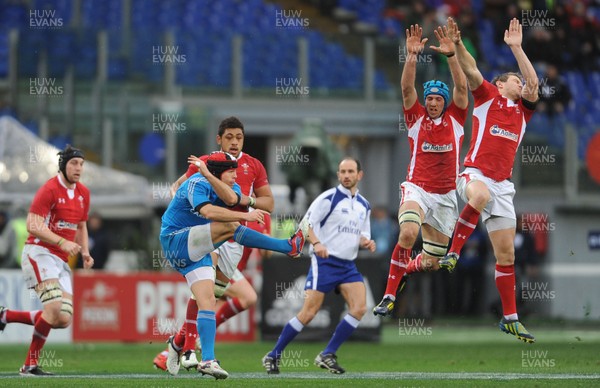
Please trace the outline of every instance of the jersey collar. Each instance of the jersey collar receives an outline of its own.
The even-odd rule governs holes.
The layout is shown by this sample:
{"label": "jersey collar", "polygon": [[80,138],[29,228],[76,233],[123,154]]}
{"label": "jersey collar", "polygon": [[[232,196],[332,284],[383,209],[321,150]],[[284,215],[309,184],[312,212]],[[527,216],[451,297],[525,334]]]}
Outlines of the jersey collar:
{"label": "jersey collar", "polygon": [[76,188],[76,182],[74,185],[72,189],[66,186],[61,177],[59,176],[62,174],[58,173],[56,177],[62,187],[63,187],[67,190],[75,190]]}
{"label": "jersey collar", "polygon": [[[340,184],[337,186],[337,190],[341,192],[347,196],[347,197],[351,198],[353,197],[351,192],[350,190],[345,188],[342,184]],[[359,192],[358,188],[354,196],[357,196]]]}

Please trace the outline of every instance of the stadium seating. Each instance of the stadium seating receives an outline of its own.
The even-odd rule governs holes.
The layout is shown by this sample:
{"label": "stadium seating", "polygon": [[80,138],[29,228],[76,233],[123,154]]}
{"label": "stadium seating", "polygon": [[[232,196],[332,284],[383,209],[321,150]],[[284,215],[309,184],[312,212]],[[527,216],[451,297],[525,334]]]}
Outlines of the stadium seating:
{"label": "stadium seating", "polygon": [[[349,91],[359,95],[364,85],[364,64],[362,58],[349,55],[340,44],[328,40],[318,31],[308,28],[283,28],[274,22],[280,6],[260,0],[218,0],[131,0],[130,20],[126,20],[122,0],[85,1],[61,0],[42,0],[20,1],[0,0],[0,78],[8,75],[9,30],[19,29],[19,77],[34,77],[38,75],[37,65],[41,54],[47,52],[49,76],[62,78],[71,65],[78,80],[93,80],[97,73],[98,47],[98,31],[108,31],[108,80],[133,80],[155,85],[162,84],[166,67],[153,61],[153,46],[163,41],[167,31],[173,31],[177,48],[185,57],[185,63],[176,65],[176,83],[184,87],[207,88],[226,91],[232,87],[232,38],[237,34],[243,37],[243,87],[247,89],[272,89],[278,79],[298,78],[298,38],[306,38],[309,45],[309,86],[316,92]],[[563,73],[573,95],[573,104],[565,111],[566,120],[576,126],[581,145],[595,133],[600,117],[600,71],[584,75],[577,71]],[[396,19],[384,16],[385,0],[338,0],[336,6],[355,16],[356,21],[375,26],[380,35],[402,37],[404,26]],[[494,38],[497,34],[491,21],[479,17],[477,22],[482,58],[484,62],[480,69],[486,78],[505,68],[514,68],[514,60],[506,45],[497,45]],[[30,26],[31,10],[53,10],[62,21],[64,29],[35,29]],[[545,138],[549,144],[559,146],[564,143],[564,133],[545,130],[549,118],[537,113],[529,128],[529,132]],[[379,69],[374,76],[376,92],[390,92],[394,88]],[[471,5],[477,16],[482,14],[483,0],[472,0]],[[79,26],[73,26],[74,7],[81,5]],[[600,8],[591,6],[588,14],[600,21]],[[430,7],[441,6],[443,1],[430,0],[425,3]],[[123,32],[126,25],[132,26],[130,35]],[[579,150],[580,157],[584,156],[582,145]]]}
{"label": "stadium seating", "polygon": [[[176,83],[185,86],[231,88],[231,42],[234,32],[244,37],[244,58],[243,67],[245,88],[273,88],[276,78],[298,77],[297,39],[301,36],[308,37],[312,52],[319,51],[309,58],[311,69],[311,86],[317,88],[339,88],[359,91],[363,77],[362,60],[348,55],[339,45],[326,41],[318,32],[306,29],[281,28],[274,24],[276,12],[282,10],[275,5],[256,0],[241,2],[230,0],[213,1],[197,0],[175,1],[147,0],[132,0],[130,22],[132,29],[131,51],[127,53],[123,46],[123,6],[121,0],[81,2],[81,28],[65,28],[54,30],[37,30],[28,28],[29,10],[24,4],[14,4],[8,1],[0,2],[0,20],[4,29],[0,34],[0,58],[8,53],[8,30],[13,27],[20,30],[21,77],[37,75],[37,63],[41,51],[48,50],[49,75],[57,77],[63,76],[68,66],[73,64],[77,79],[92,80],[96,74],[97,60],[97,33],[101,30],[109,31],[108,64],[108,76],[110,80],[134,79],[152,83],[161,83],[165,68],[152,60],[152,51],[157,42],[163,42],[166,31],[175,31],[177,49],[186,56],[185,66],[178,66]],[[36,10],[54,10],[57,17],[61,17],[65,26],[69,26],[73,9],[73,0],[36,0],[33,4]],[[392,88],[381,71],[376,76],[376,88],[384,92]],[[375,21],[377,12],[363,9],[360,14]],[[3,61],[0,74],[7,75],[7,61]],[[381,8],[383,3],[378,0],[371,2]]]}

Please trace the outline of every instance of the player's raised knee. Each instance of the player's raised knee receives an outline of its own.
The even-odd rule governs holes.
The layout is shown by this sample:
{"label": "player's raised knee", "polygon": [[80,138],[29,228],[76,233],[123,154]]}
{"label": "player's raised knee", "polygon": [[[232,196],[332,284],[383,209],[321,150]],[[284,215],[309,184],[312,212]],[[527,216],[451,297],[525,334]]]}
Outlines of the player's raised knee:
{"label": "player's raised knee", "polygon": [[470,204],[477,209],[484,209],[487,204],[490,201],[491,197],[490,193],[486,186],[482,184],[483,185],[477,186],[477,190],[470,190],[468,196]]}

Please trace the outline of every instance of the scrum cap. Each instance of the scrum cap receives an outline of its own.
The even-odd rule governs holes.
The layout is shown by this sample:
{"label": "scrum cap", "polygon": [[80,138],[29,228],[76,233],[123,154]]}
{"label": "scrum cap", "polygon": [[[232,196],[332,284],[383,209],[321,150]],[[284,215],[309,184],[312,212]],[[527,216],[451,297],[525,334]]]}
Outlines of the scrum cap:
{"label": "scrum cap", "polygon": [[206,160],[206,164],[209,171],[214,175],[220,179],[222,173],[228,170],[237,168],[238,164],[236,158],[229,154],[221,151],[215,151],[210,154]]}
{"label": "scrum cap", "polygon": [[427,96],[431,94],[440,95],[444,100],[444,110],[448,106],[449,100],[449,89],[447,85],[443,82],[438,80],[431,80],[423,83],[424,91],[424,97],[427,98]]}
{"label": "scrum cap", "polygon": [[66,166],[69,160],[76,158],[80,158],[85,159],[83,152],[79,149],[73,147],[69,144],[67,144],[64,150],[63,150],[58,153],[59,157],[59,163],[58,161],[59,169],[65,178],[67,177],[66,170]]}

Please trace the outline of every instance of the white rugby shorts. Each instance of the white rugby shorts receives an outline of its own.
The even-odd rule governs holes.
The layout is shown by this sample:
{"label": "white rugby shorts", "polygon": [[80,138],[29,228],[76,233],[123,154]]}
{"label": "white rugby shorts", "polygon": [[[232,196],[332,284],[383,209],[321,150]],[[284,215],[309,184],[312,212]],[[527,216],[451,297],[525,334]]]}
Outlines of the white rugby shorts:
{"label": "white rugby shorts", "polygon": [[414,201],[418,203],[425,215],[423,223],[427,224],[446,236],[451,237],[458,217],[458,204],[455,189],[445,194],[430,193],[418,186],[410,182],[403,182],[400,186],[400,206],[407,201]]}
{"label": "white rugby shorts", "polygon": [[[482,219],[489,231],[503,229],[507,226],[511,225],[516,226],[516,216],[513,201],[515,193],[514,184],[508,180],[504,180],[499,182],[485,176],[479,169],[468,167],[459,175],[457,182],[457,190],[462,200],[468,202],[466,195],[466,188],[471,181],[477,180],[483,182],[487,187],[490,193],[490,200],[483,210],[481,214]],[[503,221],[497,220],[498,217],[505,218],[508,223]]]}
{"label": "white rugby shorts", "polygon": [[23,248],[21,265],[25,280],[28,288],[34,288],[37,284],[50,279],[57,279],[63,291],[69,294],[73,294],[70,266],[60,258],[50,252],[47,248],[33,244],[26,244]]}

